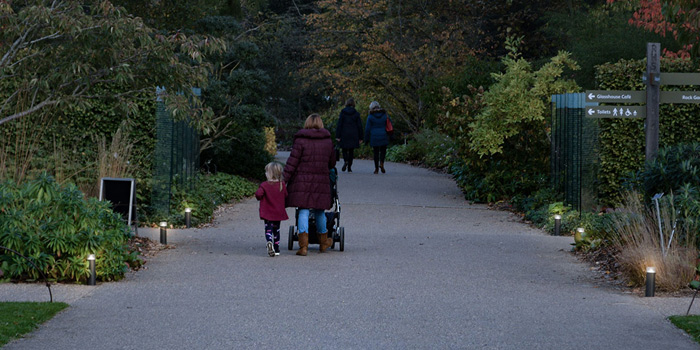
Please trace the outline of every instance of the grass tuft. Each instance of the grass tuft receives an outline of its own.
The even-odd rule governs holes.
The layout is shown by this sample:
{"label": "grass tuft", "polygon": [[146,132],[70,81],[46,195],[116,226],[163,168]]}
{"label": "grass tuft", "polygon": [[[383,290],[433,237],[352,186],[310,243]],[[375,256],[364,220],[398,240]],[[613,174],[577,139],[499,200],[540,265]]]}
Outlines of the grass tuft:
{"label": "grass tuft", "polygon": [[662,227],[664,234],[664,244],[665,256],[662,252],[658,218],[653,209],[645,205],[637,193],[627,193],[622,210],[614,218],[618,239],[615,243],[620,253],[617,257],[620,264],[631,285],[640,286],[645,283],[646,273],[646,267],[652,266],[656,268],[656,285],[659,291],[675,291],[685,288],[695,275],[695,269],[693,265],[698,254],[694,237],[686,237],[682,239],[676,234],[668,244],[669,235],[673,230],[672,214],[675,209],[671,206],[661,206]]}

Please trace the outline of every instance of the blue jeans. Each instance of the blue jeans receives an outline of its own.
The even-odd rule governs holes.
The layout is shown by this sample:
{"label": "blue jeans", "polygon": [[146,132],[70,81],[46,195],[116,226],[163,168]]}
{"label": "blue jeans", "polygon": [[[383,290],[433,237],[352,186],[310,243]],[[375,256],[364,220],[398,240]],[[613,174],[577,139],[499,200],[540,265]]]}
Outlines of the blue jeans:
{"label": "blue jeans", "polygon": [[310,210],[313,210],[315,218],[316,223],[317,233],[320,234],[327,233],[326,221],[326,217],[325,213],[323,209],[305,209],[299,208],[298,219],[298,233],[309,233],[309,220]]}

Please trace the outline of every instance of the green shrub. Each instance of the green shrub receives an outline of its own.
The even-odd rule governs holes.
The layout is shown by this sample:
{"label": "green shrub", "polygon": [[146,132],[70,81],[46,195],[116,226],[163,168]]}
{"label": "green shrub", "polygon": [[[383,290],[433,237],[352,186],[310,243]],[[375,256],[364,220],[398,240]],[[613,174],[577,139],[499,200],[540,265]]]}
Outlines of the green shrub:
{"label": "green shrub", "polygon": [[[48,174],[42,174],[36,180],[19,185],[9,182],[0,183],[0,245],[14,250],[31,259],[47,278],[58,281],[68,281],[83,282],[89,277],[88,263],[86,259],[88,254],[96,254],[96,278],[105,281],[122,279],[130,263],[139,263],[137,255],[128,251],[127,244],[129,229],[120,216],[111,210],[109,202],[101,202],[95,199],[84,200],[82,193],[74,185],[60,186]],[[0,267],[7,278],[21,280],[37,280],[41,275],[26,260],[12,253],[0,255]]]}
{"label": "green shrub", "polygon": [[[524,218],[536,226],[552,234],[554,233],[555,225],[554,214],[561,215],[560,230],[560,235],[575,235],[574,250],[587,250],[608,244],[612,241],[614,233],[614,223],[613,218],[616,213],[603,213],[581,212],[572,210],[570,206],[565,206],[561,199],[561,194],[546,187],[528,196],[517,195],[513,198],[512,202],[516,210],[524,213]],[[582,237],[576,234],[577,228],[584,228],[584,233]]]}
{"label": "green shrub", "polygon": [[[175,188],[171,202],[171,210],[167,218],[158,217],[153,214],[151,214],[142,221],[150,223],[155,223],[165,220],[171,225],[180,226],[185,224],[184,216],[185,208],[192,208],[191,223],[194,227],[211,221],[214,210],[220,205],[241,199],[253,195],[257,189],[258,185],[239,176],[219,172],[216,174],[203,174],[198,177],[195,186],[191,189],[184,187]],[[263,172],[264,168],[259,171]]]}
{"label": "green shrub", "polygon": [[413,135],[412,139],[405,144],[392,146],[388,149],[386,159],[393,162],[414,163],[420,163],[432,168],[444,168],[448,166],[452,158],[454,151],[454,142],[447,136],[433,130],[427,129]]}
{"label": "green shrub", "polygon": [[660,149],[656,158],[651,162],[647,162],[645,168],[639,171],[634,178],[629,180],[625,185],[630,189],[634,189],[643,190],[646,199],[653,197],[657,193],[668,193],[680,189],[683,185],[688,184],[696,187],[700,186],[700,142],[687,143],[668,147],[664,147]]}
{"label": "green shrub", "polygon": [[469,86],[469,94],[455,96],[450,89],[444,89],[442,109],[446,112],[435,120],[440,130],[455,140],[456,157],[449,170],[469,200],[480,202],[491,202],[510,199],[515,195],[527,196],[548,184],[549,156],[550,141],[548,133],[549,125],[549,99],[553,93],[577,91],[576,83],[562,76],[565,67],[573,69],[576,65],[566,52],[562,52],[536,70],[531,63],[519,57],[516,47],[520,39],[510,40],[508,44],[511,53],[501,61],[505,72],[493,75],[494,82],[487,91]]}
{"label": "green shrub", "polygon": [[457,159],[450,165],[450,172],[464,193],[466,199],[477,202],[494,202],[500,200],[508,200],[517,194],[528,196],[532,193],[548,185],[547,174],[542,171],[540,160],[528,162],[529,156],[517,159],[498,154],[490,156],[485,156],[484,159],[477,157],[473,157],[462,159]]}
{"label": "green shrub", "polygon": [[[536,213],[543,207],[552,203],[562,202],[562,194],[548,187],[541,188],[543,189],[538,190],[528,197],[521,194],[516,194],[511,200],[511,202],[517,211],[525,213],[525,218],[536,224],[541,222],[535,218]],[[551,214],[563,214],[560,212],[554,212]],[[562,204],[562,213],[564,208]]]}

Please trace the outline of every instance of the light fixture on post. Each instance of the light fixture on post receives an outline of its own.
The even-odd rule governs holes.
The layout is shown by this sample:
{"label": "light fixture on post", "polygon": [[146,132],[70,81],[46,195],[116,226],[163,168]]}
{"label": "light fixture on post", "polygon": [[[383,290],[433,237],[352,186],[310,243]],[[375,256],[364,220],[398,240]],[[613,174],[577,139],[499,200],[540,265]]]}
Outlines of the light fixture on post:
{"label": "light fixture on post", "polygon": [[191,208],[185,208],[185,218],[186,228],[190,228],[191,226]]}
{"label": "light fixture on post", "polygon": [[583,242],[584,242],[585,238],[585,229],[581,227],[580,227],[576,229],[576,233],[574,235],[574,240],[577,245],[577,246]]}
{"label": "light fixture on post", "polygon": [[96,275],[95,262],[96,258],[94,254],[89,254],[87,257],[89,264],[90,275],[88,281],[88,285],[93,286],[97,285],[96,284]]}
{"label": "light fixture on post", "polygon": [[559,236],[560,235],[561,223],[561,215],[557,214],[555,215],[554,216],[555,223],[554,230],[554,234],[555,236]]}
{"label": "light fixture on post", "polygon": [[646,286],[645,297],[654,297],[655,287],[655,275],[656,271],[655,267],[647,267],[646,270]]}
{"label": "light fixture on post", "polygon": [[167,232],[166,228],[167,226],[167,222],[163,221],[164,222],[160,222],[160,243],[163,244],[167,244]]}

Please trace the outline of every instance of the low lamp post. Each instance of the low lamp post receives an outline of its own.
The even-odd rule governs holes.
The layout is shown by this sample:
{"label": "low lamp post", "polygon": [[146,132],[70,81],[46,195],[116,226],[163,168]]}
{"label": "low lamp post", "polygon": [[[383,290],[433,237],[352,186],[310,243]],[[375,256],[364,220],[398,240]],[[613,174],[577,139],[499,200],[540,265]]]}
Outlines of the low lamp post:
{"label": "low lamp post", "polygon": [[646,270],[646,284],[645,297],[654,297],[655,287],[655,275],[656,271],[655,267],[647,267]]}
{"label": "low lamp post", "polygon": [[186,228],[190,228],[191,226],[191,208],[185,208],[185,218]]}
{"label": "low lamp post", "polygon": [[90,275],[88,281],[88,285],[93,286],[97,285],[96,284],[96,275],[95,262],[96,258],[94,254],[89,254],[87,257],[89,264]]}
{"label": "low lamp post", "polygon": [[557,214],[558,215],[554,215],[555,224],[554,229],[554,234],[555,236],[559,236],[560,235],[561,223],[561,215]]}
{"label": "low lamp post", "polygon": [[160,243],[163,244],[167,244],[167,231],[166,226],[167,228],[167,222],[163,221],[164,222],[160,222]]}

